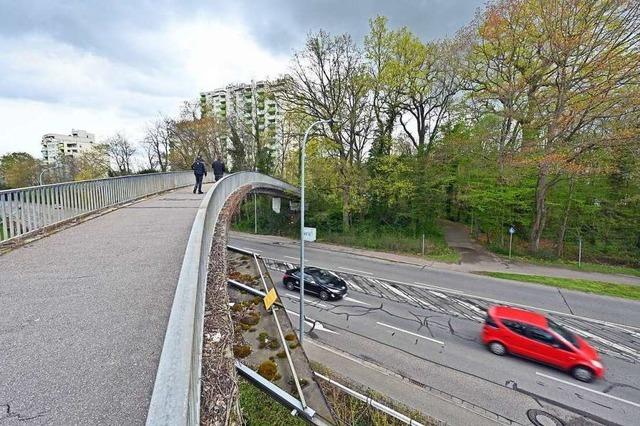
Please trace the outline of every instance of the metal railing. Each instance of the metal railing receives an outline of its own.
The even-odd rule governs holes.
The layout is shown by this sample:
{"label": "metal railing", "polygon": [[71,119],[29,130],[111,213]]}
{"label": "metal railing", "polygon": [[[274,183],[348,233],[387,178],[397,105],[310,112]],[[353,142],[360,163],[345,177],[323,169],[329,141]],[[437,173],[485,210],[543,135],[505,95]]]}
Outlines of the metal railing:
{"label": "metal railing", "polygon": [[256,172],[241,172],[226,176],[215,184],[206,194],[196,214],[185,252],[167,328],[147,418],[146,425],[169,425],[174,426],[199,424],[200,410],[200,391],[202,356],[202,338],[204,322],[204,307],[209,261],[213,238],[218,218],[227,200],[236,191],[250,184],[252,190],[270,193],[289,194],[298,195],[298,188],[277,179]]}
{"label": "metal railing", "polygon": [[193,184],[194,180],[193,172],[184,171],[125,176],[111,178],[37,186],[0,191],[0,242],[6,241],[39,231],[47,227],[59,224],[83,215],[121,204],[148,195]]}

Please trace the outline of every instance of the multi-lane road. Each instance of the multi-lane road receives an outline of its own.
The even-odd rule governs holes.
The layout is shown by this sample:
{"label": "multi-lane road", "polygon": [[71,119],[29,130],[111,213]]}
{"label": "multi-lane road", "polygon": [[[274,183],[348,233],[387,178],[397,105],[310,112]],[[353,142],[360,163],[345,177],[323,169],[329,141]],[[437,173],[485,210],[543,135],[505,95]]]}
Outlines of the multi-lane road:
{"label": "multi-lane road", "polygon": [[[532,424],[530,417],[535,411],[548,413],[566,424],[637,424],[640,408],[640,303],[529,284],[505,281],[476,275],[385,261],[368,257],[311,247],[305,251],[309,264],[333,270],[346,279],[349,285],[349,296],[339,301],[322,301],[307,295],[306,316],[316,323],[309,342],[346,358],[356,359],[407,379],[414,385],[423,387],[435,395],[433,407],[443,401],[459,408],[448,413],[474,413],[504,424]],[[486,306],[498,303],[524,306],[546,313],[584,337],[600,351],[607,370],[605,379],[589,384],[578,382],[566,374],[543,365],[511,357],[498,357],[488,352],[480,343],[479,334]],[[296,263],[299,247],[293,242],[274,241],[270,238],[234,234],[229,244],[256,252],[264,258],[275,282],[281,281],[283,270]],[[297,317],[298,295],[279,286],[279,292],[291,316]],[[452,424],[468,423],[468,417],[454,415],[446,419]]]}

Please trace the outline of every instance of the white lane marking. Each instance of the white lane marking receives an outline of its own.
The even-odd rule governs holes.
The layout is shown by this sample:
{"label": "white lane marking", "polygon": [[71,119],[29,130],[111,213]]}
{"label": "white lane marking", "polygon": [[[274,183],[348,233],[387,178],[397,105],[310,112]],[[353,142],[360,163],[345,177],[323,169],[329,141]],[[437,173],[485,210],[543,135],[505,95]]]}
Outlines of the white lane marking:
{"label": "white lane marking", "polygon": [[439,312],[443,312],[442,308],[435,306],[428,302],[408,294],[407,294],[400,290],[394,287],[383,282],[379,282],[382,286],[386,288],[390,291],[398,295],[403,297],[407,300],[421,307],[434,311]]}
{"label": "white lane marking", "polygon": [[470,303],[460,300],[456,300],[457,303],[467,309],[479,315],[470,314],[470,315],[475,321],[479,322],[483,322],[484,320],[485,311],[482,310],[476,306]]}
{"label": "white lane marking", "polygon": [[[304,302],[309,304],[313,306],[315,306],[323,308],[329,308],[329,306],[306,298],[305,297]],[[293,298],[300,301],[300,297],[294,294],[289,293],[285,293],[285,297]]]}
{"label": "white lane marking", "polygon": [[352,281],[348,280],[344,280],[348,283],[348,286],[352,287],[357,291],[364,293],[364,292],[360,286]]}
{"label": "white lane marking", "polygon": [[444,342],[431,338],[399,328],[383,323],[379,322],[375,322],[379,325],[386,327],[405,333],[436,343],[442,345],[440,346],[444,346]]}
{"label": "white lane marking", "polygon": [[640,359],[640,353],[630,348],[591,333],[565,324],[565,327],[572,331],[576,333],[592,339],[593,340],[598,341],[603,344],[614,348],[622,352],[626,353],[630,355],[636,359]]}
{"label": "white lane marking", "polygon": [[609,398],[621,402],[640,408],[640,404],[630,401],[608,394],[598,391],[576,384],[548,375],[536,371],[536,375],[550,379],[562,383],[582,389],[595,394]]}
{"label": "white lane marking", "polygon": [[346,270],[368,275],[373,275],[372,273],[364,271],[339,266],[338,269]]}
{"label": "white lane marking", "polygon": [[343,299],[348,301],[357,303],[362,304],[368,306],[370,306],[370,304],[354,299],[350,297],[344,297]]}
{"label": "white lane marking", "polygon": [[[321,322],[316,320],[310,321],[306,320],[305,318],[305,323],[310,326],[314,328],[314,330],[322,331],[333,334],[339,335],[340,333],[334,331],[326,328],[324,326]],[[299,313],[287,309],[286,312],[299,317]],[[314,325],[314,321],[315,323],[315,327],[313,327]]]}
{"label": "white lane marking", "polygon": [[285,255],[284,257],[283,255],[283,257],[299,261],[299,257],[294,257]]}
{"label": "white lane marking", "polygon": [[465,294],[462,292],[457,290],[445,288],[433,285],[415,281],[413,284],[415,284],[426,287],[432,289],[436,289],[444,291],[449,293],[460,294]]}

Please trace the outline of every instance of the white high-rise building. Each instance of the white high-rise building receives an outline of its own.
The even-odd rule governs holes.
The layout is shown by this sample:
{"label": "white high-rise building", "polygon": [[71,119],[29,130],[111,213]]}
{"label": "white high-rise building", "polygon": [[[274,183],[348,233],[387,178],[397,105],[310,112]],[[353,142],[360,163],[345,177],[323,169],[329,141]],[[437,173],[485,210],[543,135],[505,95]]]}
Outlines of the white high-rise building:
{"label": "white high-rise building", "polygon": [[[239,131],[240,136],[248,146],[251,154],[254,141],[249,140],[242,135],[260,133],[263,140],[271,139],[273,148],[277,153],[281,146],[282,136],[282,123],[284,112],[281,104],[277,98],[277,90],[282,83],[266,81],[253,81],[248,84],[233,84],[209,92],[201,92],[200,97],[201,110],[204,115],[211,114],[220,120],[236,127]],[[226,141],[228,146],[231,137],[227,136]]]}
{"label": "white high-rise building", "polygon": [[44,162],[48,164],[52,164],[62,157],[75,157],[84,151],[91,149],[94,145],[95,141],[95,135],[84,130],[73,129],[70,135],[50,133],[43,135],[41,143],[42,147],[42,153]]}

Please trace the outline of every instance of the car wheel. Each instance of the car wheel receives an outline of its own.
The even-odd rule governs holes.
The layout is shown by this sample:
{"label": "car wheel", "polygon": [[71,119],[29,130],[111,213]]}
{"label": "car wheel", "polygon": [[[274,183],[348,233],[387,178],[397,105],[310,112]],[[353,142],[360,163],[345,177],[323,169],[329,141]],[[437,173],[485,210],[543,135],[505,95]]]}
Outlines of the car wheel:
{"label": "car wheel", "polygon": [[289,281],[288,280],[285,284],[286,288],[291,291],[293,291],[295,287],[294,286],[293,282]]}
{"label": "car wheel", "polygon": [[324,301],[328,300],[330,296],[329,297],[329,293],[323,290],[322,290],[319,295],[320,299]]}
{"label": "car wheel", "polygon": [[593,371],[590,369],[586,367],[580,366],[574,367],[571,373],[574,378],[580,381],[588,383],[592,381],[593,381],[594,375]]}
{"label": "car wheel", "polygon": [[506,355],[507,351],[506,347],[502,344],[498,342],[491,342],[488,347],[491,352],[496,355],[501,356]]}

